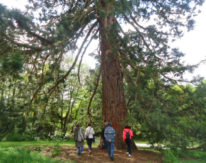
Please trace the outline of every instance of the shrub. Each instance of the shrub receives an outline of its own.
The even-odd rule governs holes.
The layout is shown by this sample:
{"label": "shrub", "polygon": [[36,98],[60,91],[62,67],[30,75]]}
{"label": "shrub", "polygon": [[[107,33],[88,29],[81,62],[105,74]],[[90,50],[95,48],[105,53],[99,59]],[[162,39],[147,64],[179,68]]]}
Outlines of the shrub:
{"label": "shrub", "polygon": [[166,150],[165,152],[164,150],[164,154],[163,161],[165,163],[179,163],[179,160],[171,150]]}
{"label": "shrub", "polygon": [[12,133],[8,133],[5,139],[7,141],[30,141],[35,139],[30,135],[26,134],[21,134],[13,132]]}
{"label": "shrub", "polygon": [[56,144],[53,149],[52,152],[52,157],[55,157],[60,155],[60,151],[61,147],[59,144]]}
{"label": "shrub", "polygon": [[0,148],[0,163],[35,163],[39,162],[44,163],[61,163],[61,161],[57,160],[42,156],[41,155],[37,153],[33,153],[28,150],[24,149],[8,148],[2,149],[4,148]]}

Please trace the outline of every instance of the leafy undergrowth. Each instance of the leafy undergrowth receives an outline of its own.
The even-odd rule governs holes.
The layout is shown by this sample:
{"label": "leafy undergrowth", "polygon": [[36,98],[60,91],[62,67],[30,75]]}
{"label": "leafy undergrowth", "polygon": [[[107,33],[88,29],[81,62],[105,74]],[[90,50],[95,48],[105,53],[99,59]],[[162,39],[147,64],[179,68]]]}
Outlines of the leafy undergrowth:
{"label": "leafy undergrowth", "polygon": [[175,153],[170,150],[166,150],[163,152],[164,154],[163,162],[166,163],[206,163],[206,152],[204,151],[195,150],[191,150],[183,151],[179,150],[176,152]]}
{"label": "leafy undergrowth", "polygon": [[192,150],[188,150],[190,151],[182,152],[180,155],[181,161],[179,162],[184,163],[206,163],[206,152],[204,151]]}
{"label": "leafy undergrowth", "polygon": [[[8,147],[10,148],[0,148],[0,163],[39,163],[61,163],[63,162],[52,158],[46,157],[39,154],[38,153],[30,152],[31,151],[26,149],[20,148]],[[67,161],[66,163],[72,163],[71,161]]]}

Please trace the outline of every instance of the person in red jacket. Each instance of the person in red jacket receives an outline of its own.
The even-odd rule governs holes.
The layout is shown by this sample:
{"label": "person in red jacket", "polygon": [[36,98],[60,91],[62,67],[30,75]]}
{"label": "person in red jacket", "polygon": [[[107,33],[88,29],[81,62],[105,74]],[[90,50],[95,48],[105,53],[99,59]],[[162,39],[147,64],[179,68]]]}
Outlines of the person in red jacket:
{"label": "person in red jacket", "polygon": [[131,127],[127,125],[127,127],[126,125],[123,131],[123,139],[126,143],[127,144],[127,148],[128,156],[131,157],[131,142],[133,135],[133,133]]}

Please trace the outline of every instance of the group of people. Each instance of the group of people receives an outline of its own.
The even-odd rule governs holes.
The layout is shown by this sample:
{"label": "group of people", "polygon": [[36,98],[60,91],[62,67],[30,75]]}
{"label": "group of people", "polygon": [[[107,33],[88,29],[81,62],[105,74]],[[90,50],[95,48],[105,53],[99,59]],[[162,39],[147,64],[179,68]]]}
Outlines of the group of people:
{"label": "group of people", "polygon": [[[85,134],[84,131],[80,126],[81,125],[77,124],[74,134],[74,138],[77,149],[77,154],[80,155],[83,151],[84,140],[86,139],[89,151],[89,154],[91,154],[92,148],[92,142],[94,142],[94,136],[95,132],[90,123],[86,129]],[[108,150],[109,158],[110,156],[111,160],[114,160],[114,149],[116,132],[114,128],[112,126],[111,122],[105,122],[105,127],[102,131],[102,148],[104,148]],[[129,157],[131,157],[131,142],[133,135],[133,133],[131,127],[127,125],[124,129],[123,132],[123,141],[126,143],[127,147],[127,152]]]}
{"label": "group of people", "polygon": [[95,134],[94,130],[91,126],[91,124],[88,124],[88,126],[86,129],[85,134],[84,131],[80,126],[81,125],[77,124],[74,132],[74,139],[77,149],[77,154],[79,155],[83,152],[84,140],[86,139],[89,151],[90,155],[91,154],[92,146],[92,142],[96,141],[95,140],[94,135]]}

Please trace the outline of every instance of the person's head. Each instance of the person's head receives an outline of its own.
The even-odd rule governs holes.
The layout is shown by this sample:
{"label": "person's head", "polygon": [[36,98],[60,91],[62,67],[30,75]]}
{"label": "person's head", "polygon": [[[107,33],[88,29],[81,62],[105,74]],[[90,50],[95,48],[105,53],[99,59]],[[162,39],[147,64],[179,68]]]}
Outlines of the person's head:
{"label": "person's head", "polygon": [[126,129],[130,129],[132,128],[128,125],[126,125],[125,127]]}
{"label": "person's head", "polygon": [[112,123],[110,122],[108,122],[108,126],[112,126]]}
{"label": "person's head", "polygon": [[91,126],[91,123],[88,123],[88,126]]}
{"label": "person's head", "polygon": [[78,128],[80,127],[79,123],[75,126]]}
{"label": "person's head", "polygon": [[104,124],[106,128],[108,126],[108,122],[106,122]]}

